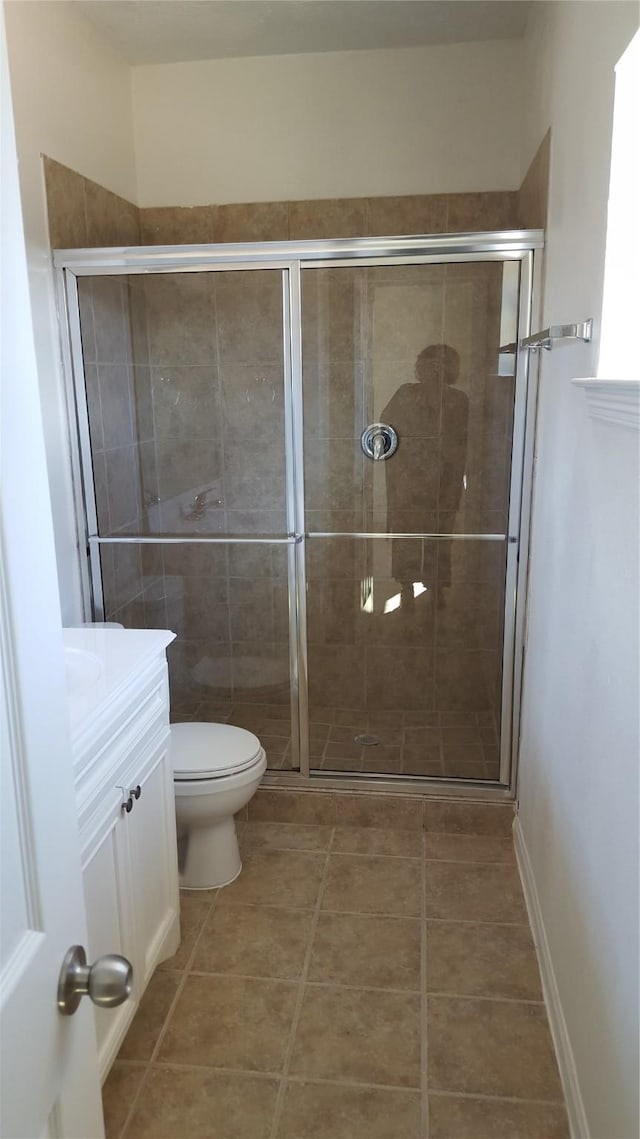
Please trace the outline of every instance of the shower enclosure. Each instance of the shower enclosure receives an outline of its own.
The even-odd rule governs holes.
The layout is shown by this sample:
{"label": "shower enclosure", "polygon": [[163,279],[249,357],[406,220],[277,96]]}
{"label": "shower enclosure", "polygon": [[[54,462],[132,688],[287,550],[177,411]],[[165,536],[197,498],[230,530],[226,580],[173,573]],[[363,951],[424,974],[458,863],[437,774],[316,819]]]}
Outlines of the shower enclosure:
{"label": "shower enclosure", "polygon": [[87,541],[85,584],[86,619],[121,621],[127,627],[170,627],[178,636],[169,653],[172,718],[224,720],[257,732],[265,746],[272,780],[388,784],[416,787],[509,789],[518,717],[523,572],[534,396],[519,340],[529,332],[535,250],[543,244],[538,231],[453,236],[65,251],[56,253],[74,440],[79,522]]}

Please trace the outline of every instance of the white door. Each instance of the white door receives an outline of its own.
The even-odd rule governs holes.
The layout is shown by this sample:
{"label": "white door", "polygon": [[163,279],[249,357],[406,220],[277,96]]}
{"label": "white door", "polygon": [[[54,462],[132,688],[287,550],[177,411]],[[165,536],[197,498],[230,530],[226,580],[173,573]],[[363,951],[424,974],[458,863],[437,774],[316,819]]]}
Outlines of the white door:
{"label": "white door", "polygon": [[2,488],[0,523],[0,746],[0,875],[0,1133],[4,1139],[41,1139],[46,1136],[102,1139],[103,1129],[92,1010],[85,997],[73,1018],[60,1015],[56,1003],[58,973],[65,953],[72,943],[86,943],[86,924],[81,883],[79,842],[66,711],[63,647],[29,299],[3,16],[0,8],[1,132],[1,331],[0,386]]}

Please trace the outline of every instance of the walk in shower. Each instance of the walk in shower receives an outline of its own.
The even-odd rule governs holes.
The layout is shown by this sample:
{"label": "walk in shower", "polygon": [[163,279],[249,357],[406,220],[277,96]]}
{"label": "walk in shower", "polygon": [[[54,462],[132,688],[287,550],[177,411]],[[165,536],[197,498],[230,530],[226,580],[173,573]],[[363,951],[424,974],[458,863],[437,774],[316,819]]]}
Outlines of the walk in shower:
{"label": "walk in shower", "polygon": [[121,621],[125,626],[172,628],[178,637],[168,651],[173,719],[223,720],[256,731],[264,745],[274,779],[406,784],[509,787],[517,716],[522,608],[517,596],[523,565],[533,393],[519,341],[529,329],[537,231],[453,236],[66,251],[55,254],[63,309],[80,523],[86,539],[86,619]]}

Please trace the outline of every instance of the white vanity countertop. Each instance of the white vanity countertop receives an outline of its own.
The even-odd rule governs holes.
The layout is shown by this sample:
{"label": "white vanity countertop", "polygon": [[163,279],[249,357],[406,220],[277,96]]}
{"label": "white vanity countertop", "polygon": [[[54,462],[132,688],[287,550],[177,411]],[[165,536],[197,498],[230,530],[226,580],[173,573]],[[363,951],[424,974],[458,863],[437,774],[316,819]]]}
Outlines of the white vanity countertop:
{"label": "white vanity countertop", "polygon": [[112,699],[126,689],[133,677],[155,658],[159,656],[175,638],[174,632],[163,630],[132,630],[103,628],[99,626],[63,629],[66,662],[69,716],[72,742],[76,741],[90,720]]}

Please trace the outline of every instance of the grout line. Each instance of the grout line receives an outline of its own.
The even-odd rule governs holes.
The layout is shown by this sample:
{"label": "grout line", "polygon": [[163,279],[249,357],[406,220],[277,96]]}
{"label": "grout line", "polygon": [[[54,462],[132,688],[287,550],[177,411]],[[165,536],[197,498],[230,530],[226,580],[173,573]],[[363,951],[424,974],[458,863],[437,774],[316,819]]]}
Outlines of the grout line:
{"label": "grout line", "polygon": [[294,1009],[288,1042],[283,1061],[280,1086],[278,1090],[270,1134],[270,1139],[276,1139],[282,1114],[286,1086],[295,1039],[301,1014],[306,982],[309,972],[316,931],[321,911],[322,900],[328,877],[331,850],[335,832],[333,827],[325,858],[325,862],[320,882],[303,965],[298,984],[298,993]]}
{"label": "grout line", "polygon": [[[426,862],[423,857],[421,865],[421,946],[420,979],[421,1059],[421,1104],[422,1132],[424,1139],[428,1139],[429,1131],[428,1066],[428,1029],[427,1006],[427,951],[426,938],[427,934],[426,915]],[[423,854],[426,843],[426,836],[423,830],[422,844],[423,848]]]}
{"label": "grout line", "polygon": [[189,972],[189,968],[195,956],[205,927],[217,903],[220,890],[213,897],[209,908],[203,920],[184,968],[175,993],[157,1037],[150,1057],[146,1063],[146,1069],[137,1091],[132,1100],[118,1139],[124,1139],[135,1110],[148,1081],[151,1071],[156,1059],[178,1001],[184,989]]}
{"label": "grout line", "polygon": [[479,1100],[490,1103],[494,1102],[516,1104],[532,1104],[548,1106],[559,1106],[567,1109],[563,1100],[555,1099],[538,1099],[501,1096],[491,1096],[481,1093],[456,1091],[441,1089],[433,1089],[430,1094],[446,1098],[453,1098],[473,1100]]}

